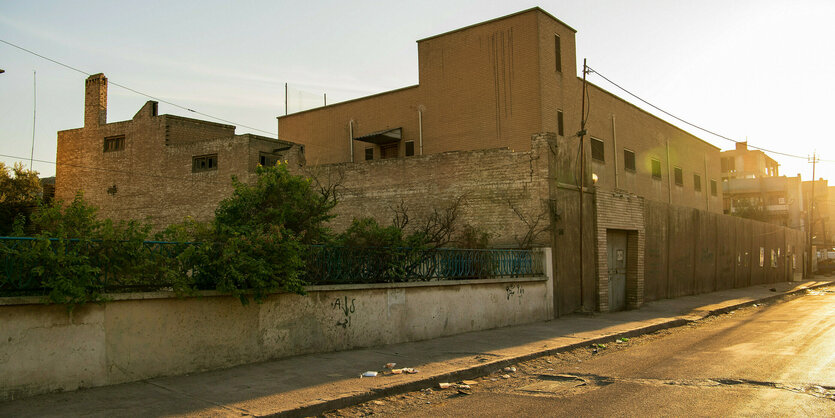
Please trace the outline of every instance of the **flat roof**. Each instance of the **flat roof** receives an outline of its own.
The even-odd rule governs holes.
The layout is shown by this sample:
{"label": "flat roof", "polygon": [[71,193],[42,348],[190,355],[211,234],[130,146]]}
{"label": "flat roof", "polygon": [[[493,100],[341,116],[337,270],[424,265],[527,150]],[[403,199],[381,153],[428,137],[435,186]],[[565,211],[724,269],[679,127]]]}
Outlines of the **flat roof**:
{"label": "flat roof", "polygon": [[523,14],[534,12],[539,12],[549,17],[572,31],[576,33],[576,30],[539,7],[534,7],[529,9],[524,10],[503,16],[491,19],[452,30],[420,39],[416,42],[421,42],[465,30],[482,25],[491,23]]}

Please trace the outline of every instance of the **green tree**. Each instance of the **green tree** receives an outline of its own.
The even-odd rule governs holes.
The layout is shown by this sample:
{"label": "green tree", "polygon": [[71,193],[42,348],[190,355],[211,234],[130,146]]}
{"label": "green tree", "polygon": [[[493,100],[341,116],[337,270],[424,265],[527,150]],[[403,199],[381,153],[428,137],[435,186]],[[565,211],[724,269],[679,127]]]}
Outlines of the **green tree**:
{"label": "green tree", "polygon": [[269,167],[260,166],[256,169],[257,181],[250,186],[233,178],[234,191],[232,196],[220,202],[213,221],[207,224],[190,221],[169,227],[161,237],[197,241],[201,243],[190,255],[190,262],[184,268],[191,269],[197,288],[212,288],[238,296],[246,304],[250,294],[260,303],[269,293],[281,290],[303,294],[305,282],[301,279],[310,244],[331,240],[330,230],[324,224],[334,216],[329,213],[337,203],[333,195],[324,195],[313,189],[310,179],[290,174],[285,163]]}
{"label": "green tree", "polygon": [[38,206],[41,199],[42,191],[37,172],[25,169],[22,164],[16,163],[10,172],[8,168],[4,163],[0,162],[0,236],[6,236],[12,233],[17,224],[19,229],[28,223],[28,219]]}

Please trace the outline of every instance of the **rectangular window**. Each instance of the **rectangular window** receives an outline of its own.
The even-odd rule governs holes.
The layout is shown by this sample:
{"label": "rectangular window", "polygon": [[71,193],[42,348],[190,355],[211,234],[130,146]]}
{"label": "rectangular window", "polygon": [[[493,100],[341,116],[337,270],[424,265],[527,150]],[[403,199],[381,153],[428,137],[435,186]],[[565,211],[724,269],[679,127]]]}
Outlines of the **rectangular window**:
{"label": "rectangular window", "polygon": [[711,195],[715,197],[716,195],[717,197],[717,184],[716,180],[711,179],[710,182]]}
{"label": "rectangular window", "polygon": [[701,179],[699,175],[698,174],[694,174],[694,190],[698,192],[701,192]]}
{"label": "rectangular window", "polygon": [[561,72],[561,49],[560,40],[560,36],[555,34],[555,68],[557,72]]}
{"label": "rectangular window", "polygon": [[635,172],[636,168],[635,161],[635,152],[624,148],[624,166],[625,170]]}
{"label": "rectangular window", "polygon": [[405,156],[414,156],[414,141],[406,141],[405,144]]}
{"label": "rectangular window", "polygon": [[278,163],[279,159],[279,157],[278,156],[266,153],[260,153],[259,160],[259,164],[263,166],[274,166]]}
{"label": "rectangular window", "polygon": [[674,167],[674,180],[676,185],[679,186],[683,186],[683,170],[679,167]]}
{"label": "rectangular window", "polygon": [[605,154],[604,143],[601,139],[591,138],[591,153],[592,159],[597,160],[602,162],[605,161]]}
{"label": "rectangular window", "polygon": [[213,154],[211,155],[197,156],[193,157],[193,161],[192,172],[199,172],[212,171],[217,170],[217,163],[218,161],[217,154]]}
{"label": "rectangular window", "polygon": [[656,159],[651,159],[651,165],[652,177],[659,180],[662,178],[661,171],[661,164],[660,160]]}
{"label": "rectangular window", "polygon": [[365,149],[365,160],[373,160],[373,148],[371,147]]}
{"label": "rectangular window", "polygon": [[118,136],[105,137],[103,145],[103,152],[107,152],[120,151],[124,150],[125,146],[125,135],[116,135]]}
{"label": "rectangular window", "polygon": [[564,125],[563,112],[559,109],[557,112],[557,132],[559,136],[564,136]]}

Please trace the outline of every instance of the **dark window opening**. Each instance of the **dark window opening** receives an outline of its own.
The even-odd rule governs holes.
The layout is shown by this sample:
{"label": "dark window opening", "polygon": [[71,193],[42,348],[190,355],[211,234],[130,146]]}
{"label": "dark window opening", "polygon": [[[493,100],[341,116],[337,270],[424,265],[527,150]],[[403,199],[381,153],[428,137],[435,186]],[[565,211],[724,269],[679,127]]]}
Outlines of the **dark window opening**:
{"label": "dark window opening", "polygon": [[655,159],[651,159],[651,163],[652,177],[655,179],[659,179],[659,181],[662,177],[661,172],[661,164],[660,160]]}
{"label": "dark window opening", "polygon": [[600,161],[605,161],[605,155],[604,142],[601,140],[595,138],[591,138],[591,153],[592,159]]}
{"label": "dark window opening", "polygon": [[259,157],[259,164],[263,166],[275,166],[280,160],[279,156],[273,155],[271,154],[261,153]]}
{"label": "dark window opening", "polygon": [[116,135],[118,136],[104,137],[103,152],[107,152],[120,151],[124,150],[125,146],[125,135]]}
{"label": "dark window opening", "polygon": [[711,195],[715,197],[716,195],[717,197],[717,184],[716,180],[710,180],[710,183]]}
{"label": "dark window opening", "polygon": [[561,72],[561,50],[560,39],[559,35],[555,35],[555,67],[556,71]]}
{"label": "dark window opening", "polygon": [[625,170],[634,172],[636,168],[635,161],[635,153],[630,150],[624,149],[624,166]]}
{"label": "dark window opening", "polygon": [[560,109],[557,112],[557,128],[558,132],[557,132],[559,136],[564,136],[564,124],[563,113]]}
{"label": "dark window opening", "polygon": [[370,147],[365,149],[365,160],[373,160],[373,148]]}
{"label": "dark window opening", "polygon": [[406,141],[405,144],[405,156],[414,156],[414,141]]}
{"label": "dark window opening", "polygon": [[698,174],[694,174],[694,190],[698,192],[701,192],[701,179],[699,175]]}
{"label": "dark window opening", "polygon": [[217,170],[217,163],[218,161],[217,154],[213,154],[211,155],[197,156],[193,158],[192,172],[197,172],[212,171]]}
{"label": "dark window opening", "polygon": [[398,142],[393,144],[380,145],[380,158],[382,159],[397,158],[398,156],[399,146]]}
{"label": "dark window opening", "polygon": [[683,186],[683,170],[679,167],[674,167],[674,180],[676,185],[679,186]]}

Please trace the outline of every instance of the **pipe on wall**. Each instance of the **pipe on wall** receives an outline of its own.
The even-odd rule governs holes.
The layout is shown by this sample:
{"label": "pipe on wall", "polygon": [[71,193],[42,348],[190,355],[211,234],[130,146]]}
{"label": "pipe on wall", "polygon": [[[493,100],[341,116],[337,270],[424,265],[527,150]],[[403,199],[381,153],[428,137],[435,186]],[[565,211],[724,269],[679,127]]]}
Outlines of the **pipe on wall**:
{"label": "pipe on wall", "polygon": [[352,119],[348,122],[349,128],[349,136],[350,158],[350,162],[353,163],[354,161],[354,157],[353,136],[353,124],[354,120]]}
{"label": "pipe on wall", "polygon": [[423,155],[423,140],[422,119],[422,112],[424,108],[421,104],[418,108],[419,138],[419,155]]}

